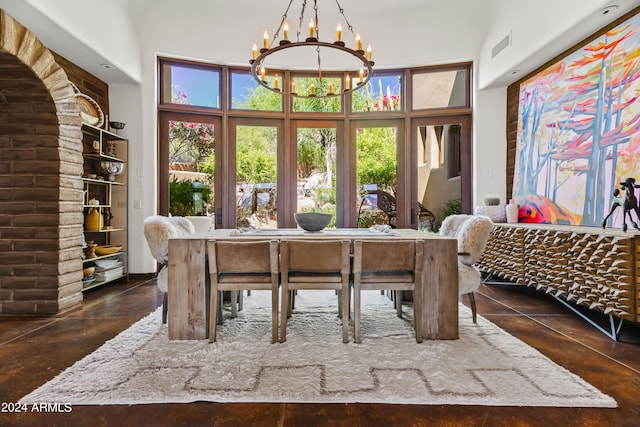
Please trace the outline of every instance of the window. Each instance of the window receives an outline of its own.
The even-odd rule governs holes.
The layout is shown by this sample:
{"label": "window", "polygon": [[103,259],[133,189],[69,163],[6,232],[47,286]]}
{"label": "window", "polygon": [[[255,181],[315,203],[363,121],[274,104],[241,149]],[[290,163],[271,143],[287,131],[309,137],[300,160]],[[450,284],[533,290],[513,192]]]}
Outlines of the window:
{"label": "window", "polygon": [[444,71],[430,71],[414,73],[412,77],[413,99],[412,110],[459,107],[469,107],[468,94],[468,71],[465,67],[464,69],[455,69]]}
{"label": "window", "polygon": [[[282,111],[282,96],[261,86],[253,77],[250,72],[234,71],[231,74],[231,108],[234,109],[264,111]],[[266,79],[271,87],[275,87],[275,76],[267,76]],[[283,81],[281,76],[277,76],[278,85],[282,85]]]}
{"label": "window", "polygon": [[[327,93],[332,92],[337,93],[341,91],[341,81],[340,77],[324,77],[321,82],[317,77],[293,77],[291,90],[302,95]],[[342,96],[324,98],[293,98],[293,112],[333,113],[340,112],[342,108],[341,102]]]}
{"label": "window", "polygon": [[353,92],[353,101],[352,112],[403,111],[401,95],[402,93],[402,73],[389,74],[375,73],[365,87]]}
{"label": "window", "polygon": [[220,99],[220,70],[215,68],[185,64],[180,64],[168,62],[162,62],[161,75],[161,102],[165,104],[184,105],[194,107],[198,107],[213,108],[217,109],[221,108]]}
{"label": "window", "polygon": [[[162,212],[168,212],[170,176],[202,174],[211,188],[211,200],[195,209],[215,217],[216,227],[295,227],[294,213],[307,209],[332,211],[336,226],[351,227],[390,222],[399,227],[418,226],[420,203],[432,212],[438,213],[446,200],[434,196],[443,186],[438,179],[447,184],[447,198],[461,199],[463,213],[471,209],[471,63],[440,66],[376,71],[365,86],[343,95],[346,85],[358,85],[360,79],[358,71],[351,72],[348,80],[345,73],[334,71],[323,73],[321,82],[318,74],[300,71],[272,71],[265,76],[267,85],[289,92],[293,87],[300,96],[286,97],[256,82],[249,67],[214,65],[176,59],[159,58],[159,142],[160,204]],[[396,199],[396,209],[383,216],[374,206],[373,190],[384,191]],[[176,129],[201,132],[203,141],[181,138]],[[169,170],[169,163],[189,170]],[[339,95],[330,97],[321,96],[331,91]],[[404,137],[409,128],[411,132],[410,140]],[[316,97],[308,96],[314,90]]]}

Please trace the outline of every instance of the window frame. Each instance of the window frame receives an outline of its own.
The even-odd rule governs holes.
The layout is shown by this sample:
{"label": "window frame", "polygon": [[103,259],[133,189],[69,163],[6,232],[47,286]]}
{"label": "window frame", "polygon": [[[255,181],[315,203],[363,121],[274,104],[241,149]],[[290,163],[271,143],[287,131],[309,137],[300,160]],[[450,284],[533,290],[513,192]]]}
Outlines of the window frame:
{"label": "window frame", "polygon": [[[472,93],[471,89],[472,79],[472,63],[462,63],[458,64],[450,64],[442,66],[434,66],[413,68],[409,69],[408,81],[404,83],[407,96],[405,97],[406,107],[407,114],[423,113],[434,114],[442,113],[447,114],[455,113],[456,114],[461,113],[472,108]],[[465,86],[465,104],[461,105],[446,107],[420,108],[414,108],[413,81],[416,75],[447,72],[448,71],[466,71]]]}
{"label": "window frame", "polygon": [[[165,111],[181,111],[198,113],[221,112],[225,103],[226,95],[223,90],[224,86],[223,82],[226,80],[224,71],[222,66],[205,64],[192,61],[171,59],[158,57],[159,77],[158,108]],[[170,102],[165,102],[167,91],[171,91],[171,81],[167,81],[166,66],[173,66],[190,69],[208,71],[212,72],[217,71],[219,75],[218,89],[220,96],[219,107],[211,107],[177,104]]]}
{"label": "window frame", "polygon": [[[217,70],[220,72],[220,105],[218,109],[158,102],[158,118],[164,112],[176,112],[202,114],[221,120],[221,135],[219,139],[221,156],[228,160],[232,134],[231,125],[238,121],[249,120],[255,122],[263,120],[276,120],[282,128],[282,149],[286,151],[278,160],[278,174],[292,173],[285,171],[292,142],[291,131],[294,121],[301,120],[321,121],[326,120],[336,121],[344,144],[337,148],[348,151],[348,147],[354,143],[350,130],[353,122],[397,120],[404,123],[401,133],[405,140],[399,142],[399,153],[398,162],[407,166],[401,171],[403,183],[398,182],[399,226],[415,226],[410,217],[410,202],[408,198],[413,194],[411,174],[412,162],[406,157],[413,155],[410,148],[412,134],[411,123],[416,119],[441,120],[451,116],[463,116],[469,125],[463,129],[462,142],[462,173],[463,177],[462,196],[462,213],[471,213],[473,196],[471,182],[472,167],[471,162],[472,128],[472,62],[467,62],[441,65],[376,71],[377,76],[402,75],[401,96],[402,109],[398,111],[374,111],[352,112],[352,94],[341,94],[341,112],[293,112],[291,97],[283,97],[282,111],[231,109],[231,73],[239,71],[250,72],[250,67],[209,64],[179,59],[158,57],[159,74],[158,93],[161,101],[163,97],[163,65],[167,64]],[[465,106],[431,109],[411,110],[413,74],[417,73],[446,71],[449,70],[465,70]],[[222,213],[216,207],[216,214],[221,213],[216,220],[218,227],[231,227],[235,206],[225,187],[218,194],[225,192]],[[282,214],[278,221],[278,226],[291,226],[287,209],[294,204],[288,197],[279,197],[279,200],[288,200],[287,206],[279,204],[278,208]],[[293,77],[310,77],[311,73],[284,70],[278,72],[282,77],[282,85],[289,85]],[[351,225],[356,219],[350,217],[349,209],[338,216],[340,226]],[[356,171],[349,171],[349,153],[342,157],[346,163],[345,178]],[[344,205],[353,202],[351,195],[345,193]],[[278,181],[286,183],[296,181],[288,176]],[[345,74],[327,72],[326,76],[337,77]],[[159,135],[158,144],[162,144],[162,135]],[[225,182],[231,178],[225,175]],[[224,161],[221,170],[226,167]]]}

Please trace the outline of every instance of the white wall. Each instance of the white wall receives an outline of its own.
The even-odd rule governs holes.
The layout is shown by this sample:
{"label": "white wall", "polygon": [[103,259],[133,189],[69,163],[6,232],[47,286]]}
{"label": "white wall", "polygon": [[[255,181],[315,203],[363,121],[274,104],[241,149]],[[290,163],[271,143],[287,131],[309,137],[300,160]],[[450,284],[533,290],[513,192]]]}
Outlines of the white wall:
{"label": "white wall", "polygon": [[473,205],[483,204],[484,196],[493,195],[501,197],[501,204],[511,196],[506,194],[506,87],[490,89],[476,90],[474,98],[473,131]]}
{"label": "white wall", "polygon": [[155,271],[156,263],[152,257],[142,232],[142,226],[145,218],[156,213],[157,199],[157,189],[155,185],[156,167],[156,151],[155,134],[144,129],[145,115],[150,114],[149,110],[140,108],[142,101],[142,85],[111,85],[109,94],[111,102],[112,120],[125,122],[126,126],[119,134],[128,139],[128,162],[127,166],[128,180],[128,229],[129,273],[146,273]]}

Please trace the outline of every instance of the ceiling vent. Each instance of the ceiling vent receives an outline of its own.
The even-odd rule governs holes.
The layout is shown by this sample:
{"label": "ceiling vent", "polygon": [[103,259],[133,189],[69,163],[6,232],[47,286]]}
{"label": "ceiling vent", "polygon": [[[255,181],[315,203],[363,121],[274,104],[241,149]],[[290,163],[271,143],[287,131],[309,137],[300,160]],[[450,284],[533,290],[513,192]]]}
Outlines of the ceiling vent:
{"label": "ceiling vent", "polygon": [[491,55],[492,58],[496,57],[499,53],[509,46],[511,45],[511,33],[507,35],[502,39],[492,48]]}

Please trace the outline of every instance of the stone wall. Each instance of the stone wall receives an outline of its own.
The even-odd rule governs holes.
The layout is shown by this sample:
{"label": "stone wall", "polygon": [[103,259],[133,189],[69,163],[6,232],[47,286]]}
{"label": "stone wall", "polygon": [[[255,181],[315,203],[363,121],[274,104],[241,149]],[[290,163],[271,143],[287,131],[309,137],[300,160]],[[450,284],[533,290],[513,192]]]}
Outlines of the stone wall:
{"label": "stone wall", "polygon": [[32,314],[55,313],[79,304],[82,299],[82,274],[81,251],[83,222],[82,207],[82,137],[79,113],[67,75],[52,55],[31,32],[0,10],[0,314]]}

